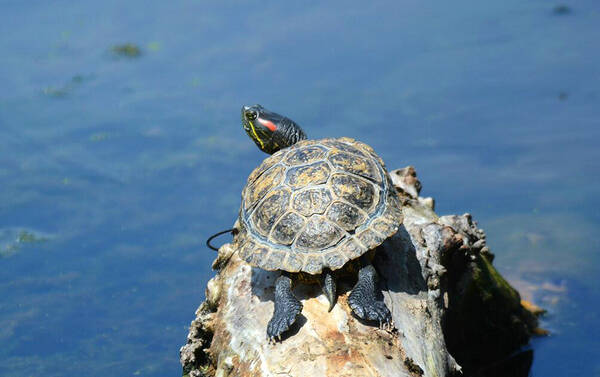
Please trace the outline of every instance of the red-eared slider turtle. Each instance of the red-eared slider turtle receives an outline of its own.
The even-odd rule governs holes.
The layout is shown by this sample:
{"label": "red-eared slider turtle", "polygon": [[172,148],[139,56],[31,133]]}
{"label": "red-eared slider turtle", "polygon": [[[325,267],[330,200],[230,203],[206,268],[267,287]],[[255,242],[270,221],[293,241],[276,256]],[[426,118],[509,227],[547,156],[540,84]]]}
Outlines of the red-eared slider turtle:
{"label": "red-eared slider turtle", "polygon": [[309,141],[300,127],[291,120],[257,105],[242,107],[242,121],[244,129],[261,150],[272,155],[251,173],[242,194],[242,203],[239,214],[239,231],[235,240],[241,258],[251,265],[267,270],[283,272],[275,284],[274,312],[267,329],[267,337],[272,341],[290,328],[303,306],[291,291],[293,281],[318,280],[333,309],[336,297],[336,278],[342,271],[351,270],[350,265],[357,265],[358,280],[347,300],[354,314],[364,320],[377,321],[381,324],[391,324],[391,314],[385,304],[377,299],[376,272],[371,263],[373,252],[384,240],[397,232],[402,216],[399,200],[383,162],[367,144],[348,138],[331,138]]}

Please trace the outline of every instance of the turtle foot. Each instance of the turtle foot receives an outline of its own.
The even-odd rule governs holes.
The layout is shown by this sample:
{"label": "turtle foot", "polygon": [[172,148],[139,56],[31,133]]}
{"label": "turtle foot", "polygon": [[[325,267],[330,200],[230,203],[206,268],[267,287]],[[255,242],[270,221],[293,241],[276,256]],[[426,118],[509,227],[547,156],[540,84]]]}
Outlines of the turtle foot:
{"label": "turtle foot", "polygon": [[379,322],[380,327],[388,327],[392,326],[392,317],[390,312],[385,303],[376,299],[376,271],[372,265],[367,265],[359,270],[359,278],[357,283],[348,297],[348,304],[357,317],[364,320]]}
{"label": "turtle foot", "polygon": [[303,306],[299,300],[294,296],[291,290],[291,280],[289,277],[282,275],[276,280],[275,291],[274,312],[272,317],[267,326],[267,337],[269,341],[273,343],[277,341],[281,341],[282,334],[289,330],[302,310]]}

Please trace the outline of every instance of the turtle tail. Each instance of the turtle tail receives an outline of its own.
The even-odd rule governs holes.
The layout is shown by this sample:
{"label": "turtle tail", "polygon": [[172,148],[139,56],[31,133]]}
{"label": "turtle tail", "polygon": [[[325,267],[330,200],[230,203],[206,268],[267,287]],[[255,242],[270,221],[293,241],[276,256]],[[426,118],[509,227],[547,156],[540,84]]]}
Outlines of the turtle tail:
{"label": "turtle tail", "polygon": [[215,238],[223,234],[229,233],[233,233],[235,229],[236,228],[231,228],[233,229],[228,229],[214,234],[207,239],[206,244],[209,248],[215,251],[217,251],[220,249],[216,247],[214,247],[211,243],[211,241]]}

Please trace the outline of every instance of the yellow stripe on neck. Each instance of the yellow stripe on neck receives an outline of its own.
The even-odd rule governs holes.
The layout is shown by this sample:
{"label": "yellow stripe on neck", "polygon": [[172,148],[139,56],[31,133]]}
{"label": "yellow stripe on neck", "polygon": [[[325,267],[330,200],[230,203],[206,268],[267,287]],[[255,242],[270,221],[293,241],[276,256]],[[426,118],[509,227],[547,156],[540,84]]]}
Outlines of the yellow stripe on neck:
{"label": "yellow stripe on neck", "polygon": [[260,143],[261,147],[261,149],[264,149],[264,144],[262,140],[260,138],[257,133],[253,122],[252,121],[248,121],[251,127],[252,132],[255,137],[255,141],[256,140]]}

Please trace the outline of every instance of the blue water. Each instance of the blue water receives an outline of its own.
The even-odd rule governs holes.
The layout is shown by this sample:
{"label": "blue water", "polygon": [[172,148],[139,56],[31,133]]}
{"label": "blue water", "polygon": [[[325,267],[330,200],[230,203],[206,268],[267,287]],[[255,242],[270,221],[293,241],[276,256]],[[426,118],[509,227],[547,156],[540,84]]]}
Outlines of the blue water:
{"label": "blue water", "polygon": [[[213,253],[202,244],[208,235],[233,225],[246,176],[264,157],[242,131],[238,114],[241,104],[260,103],[299,122],[311,137],[352,136],[372,145],[392,169],[414,164],[424,186],[422,194],[436,198],[438,214],[471,212],[487,232],[497,267],[529,298],[550,311],[542,324],[554,335],[531,342],[534,353],[533,376],[600,375],[599,211],[600,167],[600,2],[588,0],[567,3],[570,12],[554,10],[560,4],[544,1],[380,2],[166,1],[0,1],[0,375],[5,376],[164,376],[181,374],[178,353],[210,276]],[[138,45],[142,54],[136,57],[119,56],[111,48],[127,43]]]}

